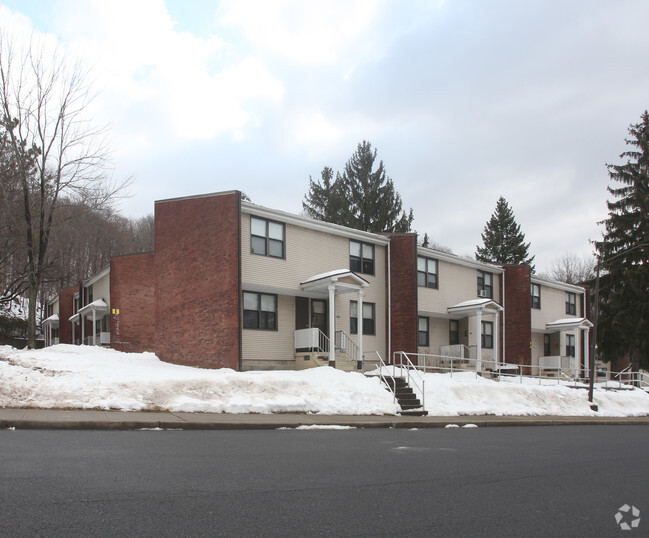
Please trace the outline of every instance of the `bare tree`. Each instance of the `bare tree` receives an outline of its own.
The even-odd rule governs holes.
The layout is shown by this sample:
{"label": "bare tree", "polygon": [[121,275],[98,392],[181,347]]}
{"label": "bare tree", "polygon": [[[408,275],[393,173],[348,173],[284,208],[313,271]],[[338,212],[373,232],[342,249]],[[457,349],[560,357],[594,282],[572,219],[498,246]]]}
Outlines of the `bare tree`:
{"label": "bare tree", "polygon": [[581,258],[573,253],[568,253],[553,261],[549,276],[556,280],[572,284],[578,284],[583,283],[594,278],[594,274],[595,260],[593,256],[584,255]]}
{"label": "bare tree", "polygon": [[28,319],[28,347],[35,347],[37,299],[51,261],[48,250],[54,217],[62,195],[99,207],[107,204],[125,187],[127,182],[116,184],[107,177],[108,153],[106,143],[106,128],[94,127],[89,119],[89,107],[93,97],[86,82],[86,74],[79,63],[69,62],[61,48],[33,35],[29,37],[13,34],[5,27],[0,29],[0,114],[8,151],[11,156],[21,197],[20,212],[23,231],[21,242],[26,258],[24,285],[29,302]]}

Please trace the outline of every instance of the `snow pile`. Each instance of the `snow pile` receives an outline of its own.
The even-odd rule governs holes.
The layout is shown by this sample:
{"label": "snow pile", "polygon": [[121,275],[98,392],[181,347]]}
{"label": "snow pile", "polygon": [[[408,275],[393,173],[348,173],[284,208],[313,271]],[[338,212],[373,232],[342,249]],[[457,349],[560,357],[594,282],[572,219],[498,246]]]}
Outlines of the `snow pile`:
{"label": "snow pile", "polygon": [[425,404],[430,416],[484,415],[531,415],[582,416],[594,415],[601,416],[640,416],[649,415],[649,395],[642,390],[631,387],[620,391],[606,390],[597,384],[594,393],[593,403],[599,406],[598,413],[591,410],[586,390],[573,388],[566,383],[539,386],[538,379],[523,378],[523,383],[519,377],[503,378],[500,382],[478,376],[473,371],[448,374],[425,374]]}
{"label": "snow pile", "polygon": [[190,412],[269,413],[291,412],[329,414],[395,414],[399,409],[379,379],[341,372],[327,367],[298,371],[264,372],[236,372],[230,369],[210,370],[163,363],[152,353],[135,354],[89,346],[58,345],[41,350],[20,350],[0,345],[0,407],[65,408],[186,411]]}
{"label": "snow pile", "polygon": [[[132,354],[90,346],[57,345],[43,350],[20,350],[0,345],[0,407],[72,408],[240,413],[279,413],[283,412],[362,415],[394,414],[400,410],[377,376],[369,377],[353,372],[347,373],[324,367],[300,371],[238,372],[229,369],[209,370],[163,363],[152,353]],[[476,376],[472,371],[452,374],[425,374],[426,409],[431,416],[489,415],[628,416],[649,415],[649,395],[639,389],[612,391],[596,387],[593,402],[600,407],[597,413],[590,409],[586,390],[571,388],[564,384],[539,386],[538,380],[513,378],[496,381]]]}

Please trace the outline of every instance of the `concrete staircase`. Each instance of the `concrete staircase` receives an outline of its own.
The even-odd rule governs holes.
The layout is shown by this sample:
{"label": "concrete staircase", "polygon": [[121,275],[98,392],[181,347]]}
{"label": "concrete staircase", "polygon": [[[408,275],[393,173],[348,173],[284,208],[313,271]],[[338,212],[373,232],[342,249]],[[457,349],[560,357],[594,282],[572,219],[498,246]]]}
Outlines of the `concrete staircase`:
{"label": "concrete staircase", "polygon": [[417,396],[404,378],[398,377],[390,377],[386,376],[384,379],[390,390],[394,393],[399,404],[402,410],[400,414],[402,415],[415,416],[425,416],[429,413],[423,409],[420,401]]}

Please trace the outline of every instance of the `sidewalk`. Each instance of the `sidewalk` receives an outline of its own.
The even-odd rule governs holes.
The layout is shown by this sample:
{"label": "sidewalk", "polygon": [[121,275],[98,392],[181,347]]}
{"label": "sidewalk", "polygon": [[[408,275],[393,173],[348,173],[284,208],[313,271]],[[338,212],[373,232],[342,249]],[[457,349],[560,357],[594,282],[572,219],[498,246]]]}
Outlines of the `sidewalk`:
{"label": "sidewalk", "polygon": [[360,416],[338,415],[272,414],[234,414],[171,412],[161,411],[134,412],[87,410],[18,409],[0,409],[0,429],[62,429],[115,430],[158,429],[205,430],[295,428],[299,426],[346,426],[362,428],[423,428],[444,427],[450,424],[460,425],[473,424],[480,427],[493,426],[545,426],[568,425],[649,425],[649,417],[598,417],[522,416],[436,416],[421,417],[403,416]]}

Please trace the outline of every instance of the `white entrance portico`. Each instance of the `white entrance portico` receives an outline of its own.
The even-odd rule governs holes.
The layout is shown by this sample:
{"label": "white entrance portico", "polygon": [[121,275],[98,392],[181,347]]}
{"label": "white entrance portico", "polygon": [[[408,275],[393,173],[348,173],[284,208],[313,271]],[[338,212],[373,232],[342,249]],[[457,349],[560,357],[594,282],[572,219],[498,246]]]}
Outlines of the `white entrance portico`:
{"label": "white entrance portico", "polygon": [[[587,318],[568,318],[560,319],[546,324],[546,331],[548,334],[559,333],[559,348],[560,352],[558,356],[547,356],[539,357],[539,366],[540,370],[547,369],[568,370],[572,376],[578,375],[581,368],[584,377],[588,377],[589,373],[589,332],[593,325]],[[576,345],[576,336],[580,330],[583,335],[582,342],[583,346]],[[570,344],[569,338],[571,335],[573,344]]]}
{"label": "white entrance portico", "polygon": [[503,311],[503,307],[491,299],[485,298],[465,301],[454,306],[448,307],[447,311],[450,316],[458,318],[462,317],[475,318],[475,322],[476,370],[482,370],[483,345],[482,340],[482,325],[483,317],[489,316],[493,321],[493,334],[491,335],[493,340],[493,367],[496,368],[499,363],[499,344],[498,339],[499,329],[499,313]]}
{"label": "white entrance portico", "polygon": [[330,343],[328,351],[330,365],[335,366],[335,345],[336,325],[335,296],[347,293],[356,293],[358,304],[357,312],[359,317],[358,326],[358,358],[362,361],[363,353],[363,339],[362,320],[364,289],[369,286],[369,282],[348,269],[340,269],[314,276],[301,283],[301,291],[323,295],[328,301],[329,322],[328,327],[328,338]]}

